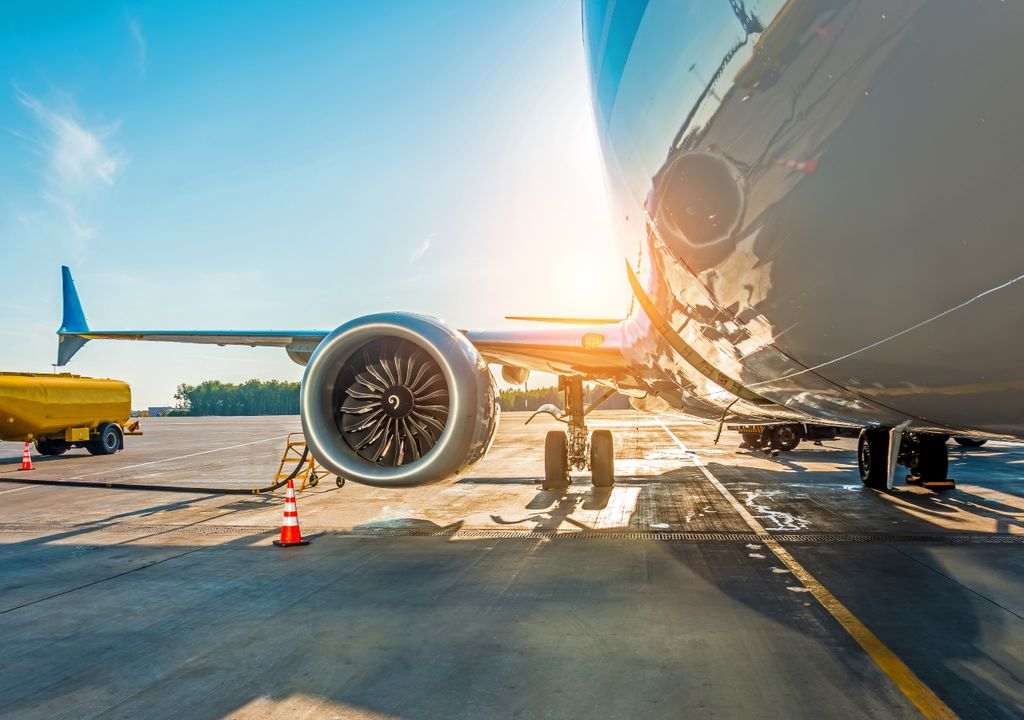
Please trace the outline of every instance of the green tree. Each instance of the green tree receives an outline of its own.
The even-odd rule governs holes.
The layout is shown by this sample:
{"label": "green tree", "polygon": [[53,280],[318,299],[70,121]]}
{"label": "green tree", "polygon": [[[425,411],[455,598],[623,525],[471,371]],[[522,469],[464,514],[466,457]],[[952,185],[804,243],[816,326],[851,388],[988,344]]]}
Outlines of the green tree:
{"label": "green tree", "polygon": [[215,380],[205,381],[195,386],[184,384],[179,385],[175,394],[176,408],[194,416],[240,416],[297,414],[299,410],[299,382],[265,381],[253,379],[241,384],[223,383]]}

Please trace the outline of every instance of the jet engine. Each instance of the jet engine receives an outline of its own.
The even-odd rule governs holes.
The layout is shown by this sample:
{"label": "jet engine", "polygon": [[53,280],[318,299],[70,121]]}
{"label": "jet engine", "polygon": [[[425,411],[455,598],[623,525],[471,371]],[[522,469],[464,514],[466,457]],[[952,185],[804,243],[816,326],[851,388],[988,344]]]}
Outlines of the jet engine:
{"label": "jet engine", "polygon": [[320,464],[338,476],[364,484],[383,487],[413,486],[453,479],[469,471],[484,455],[493,440],[500,412],[494,381],[482,357],[465,336],[436,319],[408,313],[382,313],[355,319],[338,327],[321,342],[307,364],[301,390],[301,421],[309,449]]}

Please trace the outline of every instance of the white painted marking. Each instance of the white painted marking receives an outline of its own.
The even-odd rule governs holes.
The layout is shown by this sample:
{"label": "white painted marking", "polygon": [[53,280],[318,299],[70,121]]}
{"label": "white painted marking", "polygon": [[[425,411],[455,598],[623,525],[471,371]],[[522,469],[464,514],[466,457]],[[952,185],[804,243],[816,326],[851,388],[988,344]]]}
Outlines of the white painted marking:
{"label": "white painted marking", "polygon": [[11,489],[5,490],[0,491],[0,494],[14,492],[22,490],[32,489],[30,488],[34,486],[22,486],[24,487],[19,487]]}
{"label": "white painted marking", "polygon": [[221,452],[266,442],[273,440],[279,440],[286,437],[286,435],[275,435],[275,436],[258,440],[224,447],[188,454],[126,466],[114,467],[110,467],[104,470],[90,473],[82,474],[69,479],[77,480],[92,476],[108,474],[115,472],[157,464],[190,458],[213,453]]}

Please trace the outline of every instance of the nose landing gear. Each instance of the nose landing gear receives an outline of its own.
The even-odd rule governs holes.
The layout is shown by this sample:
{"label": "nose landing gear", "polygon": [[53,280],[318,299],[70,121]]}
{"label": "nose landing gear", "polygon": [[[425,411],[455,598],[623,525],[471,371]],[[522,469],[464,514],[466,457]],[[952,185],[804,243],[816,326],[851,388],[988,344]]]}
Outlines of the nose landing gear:
{"label": "nose landing gear", "polygon": [[606,401],[615,391],[611,388],[588,407],[584,406],[582,379],[578,376],[560,376],[558,388],[564,392],[565,402],[565,412],[558,416],[555,406],[546,406],[537,411],[527,423],[538,413],[544,412],[567,424],[567,429],[549,431],[545,439],[545,475],[541,485],[544,490],[563,490],[569,486],[571,469],[590,470],[594,487],[610,487],[614,485],[614,451],[611,431],[597,429],[590,435],[584,417]]}

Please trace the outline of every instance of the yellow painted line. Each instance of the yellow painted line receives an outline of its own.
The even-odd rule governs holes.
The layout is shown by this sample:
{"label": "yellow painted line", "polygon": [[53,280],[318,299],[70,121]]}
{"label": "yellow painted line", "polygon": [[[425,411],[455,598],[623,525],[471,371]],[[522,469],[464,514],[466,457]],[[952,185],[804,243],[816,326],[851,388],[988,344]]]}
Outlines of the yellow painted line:
{"label": "yellow painted line", "polygon": [[729,503],[759,537],[760,541],[773,552],[776,556],[861,647],[877,665],[927,719],[952,719],[958,717],[932,690],[847,608],[788,552],[726,488],[704,465],[700,458],[687,448],[659,417],[658,422],[675,443],[694,463],[709,481]]}

